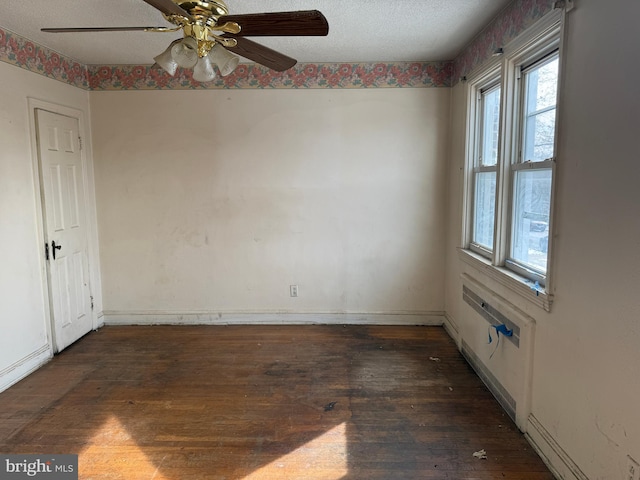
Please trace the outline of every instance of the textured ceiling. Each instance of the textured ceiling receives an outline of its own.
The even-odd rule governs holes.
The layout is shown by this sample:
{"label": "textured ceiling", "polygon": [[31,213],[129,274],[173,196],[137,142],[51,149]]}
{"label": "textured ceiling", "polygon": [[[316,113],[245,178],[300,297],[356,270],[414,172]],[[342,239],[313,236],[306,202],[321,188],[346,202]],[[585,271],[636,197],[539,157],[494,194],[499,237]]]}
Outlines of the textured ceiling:
{"label": "textured ceiling", "polygon": [[[231,14],[318,9],[327,17],[330,27],[328,37],[266,37],[253,39],[302,62],[345,62],[436,61],[453,59],[474,36],[503,8],[508,4],[510,0],[347,0],[226,0]],[[116,33],[41,33],[40,28],[49,27],[138,26],[171,26],[158,11],[141,0],[44,0],[10,1],[0,3],[0,27],[10,30],[85,64],[152,64],[154,56],[164,50],[171,40],[181,35],[177,33],[120,32]]]}

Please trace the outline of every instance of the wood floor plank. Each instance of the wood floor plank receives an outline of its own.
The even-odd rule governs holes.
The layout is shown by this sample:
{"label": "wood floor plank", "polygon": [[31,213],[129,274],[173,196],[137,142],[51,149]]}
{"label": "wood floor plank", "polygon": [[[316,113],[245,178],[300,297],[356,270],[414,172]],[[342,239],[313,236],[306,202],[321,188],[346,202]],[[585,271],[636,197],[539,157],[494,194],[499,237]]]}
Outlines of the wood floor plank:
{"label": "wood floor plank", "polygon": [[[0,394],[0,453],[77,453],[81,479],[169,480],[208,479],[243,480],[269,479],[340,480],[361,479],[550,480],[554,478],[461,356],[452,340],[438,327],[308,326],[154,326],[106,327],[83,338],[32,375]],[[487,460],[474,459],[472,453],[485,448]]]}

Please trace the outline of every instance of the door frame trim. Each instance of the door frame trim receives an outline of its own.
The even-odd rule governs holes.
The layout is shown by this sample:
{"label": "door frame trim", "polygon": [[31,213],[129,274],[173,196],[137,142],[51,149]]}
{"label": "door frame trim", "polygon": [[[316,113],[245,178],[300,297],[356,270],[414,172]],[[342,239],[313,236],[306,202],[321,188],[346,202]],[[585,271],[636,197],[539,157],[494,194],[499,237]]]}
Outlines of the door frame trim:
{"label": "door frame trim", "polygon": [[37,109],[43,110],[56,114],[76,118],[78,122],[79,134],[82,138],[81,160],[83,167],[83,183],[85,192],[88,251],[89,273],[94,306],[91,312],[92,320],[92,329],[95,330],[103,325],[101,276],[100,270],[95,186],[90,126],[87,122],[87,116],[84,111],[70,107],[31,97],[27,97],[32,163],[32,177],[34,184],[36,217],[37,243],[40,247],[39,254],[39,266],[43,299],[45,307],[44,318],[48,344],[53,352],[57,351],[53,326],[53,320],[46,260],[44,255],[45,233],[45,220],[43,208],[44,196],[41,181],[40,163],[38,149],[36,114]]}

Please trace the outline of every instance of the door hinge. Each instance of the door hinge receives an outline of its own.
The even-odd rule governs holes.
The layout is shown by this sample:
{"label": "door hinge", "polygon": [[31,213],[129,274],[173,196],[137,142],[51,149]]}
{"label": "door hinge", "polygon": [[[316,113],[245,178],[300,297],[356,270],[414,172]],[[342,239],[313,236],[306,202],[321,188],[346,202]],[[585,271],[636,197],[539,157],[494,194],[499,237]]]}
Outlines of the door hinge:
{"label": "door hinge", "polygon": [[94,308],[94,297],[92,296],[90,296],[91,305],[91,309],[93,312]]}
{"label": "door hinge", "polygon": [[78,139],[79,143],[79,149],[82,150],[83,148],[82,136],[81,138],[79,135]]}

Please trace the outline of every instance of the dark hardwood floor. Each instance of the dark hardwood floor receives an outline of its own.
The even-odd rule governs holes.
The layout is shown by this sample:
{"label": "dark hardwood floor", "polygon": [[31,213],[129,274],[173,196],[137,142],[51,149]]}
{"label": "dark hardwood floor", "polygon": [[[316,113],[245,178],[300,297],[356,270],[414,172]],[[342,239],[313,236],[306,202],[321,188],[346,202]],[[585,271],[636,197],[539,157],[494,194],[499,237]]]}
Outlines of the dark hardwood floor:
{"label": "dark hardwood floor", "polygon": [[[106,327],[83,338],[39,370],[0,395],[0,453],[78,453],[81,479],[157,479],[301,480],[496,479],[553,480],[552,475],[467,364],[443,329],[434,327],[312,326],[158,326],[150,327]],[[473,453],[485,448],[488,459],[473,458]]]}

